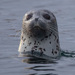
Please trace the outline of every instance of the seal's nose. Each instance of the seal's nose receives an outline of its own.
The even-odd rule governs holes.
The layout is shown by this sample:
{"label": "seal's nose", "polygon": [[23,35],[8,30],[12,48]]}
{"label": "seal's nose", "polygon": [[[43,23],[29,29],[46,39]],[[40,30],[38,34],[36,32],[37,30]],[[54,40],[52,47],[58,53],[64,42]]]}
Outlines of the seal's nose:
{"label": "seal's nose", "polygon": [[35,18],[35,21],[38,21],[38,18]]}
{"label": "seal's nose", "polygon": [[34,29],[39,30],[41,28],[38,26],[34,26]]}

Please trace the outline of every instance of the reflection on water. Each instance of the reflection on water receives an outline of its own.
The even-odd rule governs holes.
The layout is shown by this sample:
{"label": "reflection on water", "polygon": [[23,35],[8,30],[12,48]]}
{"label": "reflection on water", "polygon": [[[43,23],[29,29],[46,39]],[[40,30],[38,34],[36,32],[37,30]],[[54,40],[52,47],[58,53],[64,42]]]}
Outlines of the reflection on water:
{"label": "reflection on water", "polygon": [[[33,66],[25,67],[25,69],[27,69],[27,70],[33,70],[34,72],[37,72],[37,73],[34,73],[32,74],[32,73],[26,75],[37,75],[37,73],[38,73],[38,75],[58,75],[58,73],[57,73],[57,68],[56,67],[54,68],[54,66],[55,66],[59,64],[59,62],[58,61],[60,61],[63,57],[74,57],[75,56],[75,53],[73,52],[64,51],[62,50],[62,52],[61,52],[61,57],[60,60],[57,61],[49,61],[50,60],[40,59],[40,58],[35,58],[35,57],[26,57],[24,56],[23,57],[21,56],[21,59],[23,63],[28,63],[28,64],[32,64]],[[63,66],[61,67],[61,66],[60,67],[58,66],[59,68],[63,68]],[[20,56],[19,56],[20,57]],[[39,72],[39,73],[38,72]]]}
{"label": "reflection on water", "polygon": [[[57,74],[52,73],[57,70],[51,68],[50,69],[51,65],[44,65],[47,64],[56,64],[56,62],[51,62],[47,60],[37,58],[31,57],[33,58],[23,59],[22,62],[31,64],[35,64],[35,66],[29,67],[24,68],[28,70],[33,70],[39,72],[39,74],[40,75],[57,75]],[[30,75],[38,75],[36,74],[27,74]],[[48,70],[50,73],[48,73],[47,72]],[[41,74],[40,73],[41,71],[42,73]],[[47,73],[45,73],[42,72],[45,72]],[[40,64],[40,65],[39,66],[39,64]]]}
{"label": "reflection on water", "polygon": [[[48,73],[50,74],[38,74],[41,75],[58,75],[56,74]],[[30,75],[38,75],[36,74],[27,74]]]}
{"label": "reflection on water", "polygon": [[32,64],[51,64],[52,63],[53,64],[57,62],[55,61],[51,61],[39,58],[34,57],[30,57],[26,59],[24,59],[21,61],[26,62]]}
{"label": "reflection on water", "polygon": [[39,58],[33,57],[27,57],[23,55],[23,57],[21,54],[21,58],[19,54],[19,56],[20,60],[24,63],[26,64],[26,63],[30,66],[24,66],[25,68],[25,70],[32,71],[35,73],[30,72],[26,74],[26,73],[24,74],[29,75],[56,75],[58,74],[53,72],[56,72],[56,69],[51,67],[53,66],[51,65],[55,65],[59,63],[56,61],[51,61]]}

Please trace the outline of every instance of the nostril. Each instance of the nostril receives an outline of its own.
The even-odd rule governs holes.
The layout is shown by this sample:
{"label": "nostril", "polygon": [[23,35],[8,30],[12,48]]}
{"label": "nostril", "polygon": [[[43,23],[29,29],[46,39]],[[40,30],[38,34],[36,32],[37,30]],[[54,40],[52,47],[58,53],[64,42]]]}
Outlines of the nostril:
{"label": "nostril", "polygon": [[35,18],[35,21],[38,21],[38,18]]}

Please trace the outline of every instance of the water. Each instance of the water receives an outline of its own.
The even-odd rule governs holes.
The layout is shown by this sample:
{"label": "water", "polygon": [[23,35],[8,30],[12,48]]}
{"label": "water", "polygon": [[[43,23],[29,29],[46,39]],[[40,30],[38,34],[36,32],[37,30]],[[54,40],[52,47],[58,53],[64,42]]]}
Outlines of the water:
{"label": "water", "polygon": [[[75,0],[0,0],[0,75],[75,75]],[[24,14],[28,11],[32,9],[36,9],[38,8],[51,10],[55,15],[57,19],[59,30],[60,41],[61,49],[63,50],[62,55],[62,56],[59,60],[54,62],[50,62],[43,60],[38,60],[38,59],[34,61],[31,57],[30,61],[28,57],[18,57],[19,53],[18,54],[18,49],[20,38],[20,32],[22,25],[22,19]]]}

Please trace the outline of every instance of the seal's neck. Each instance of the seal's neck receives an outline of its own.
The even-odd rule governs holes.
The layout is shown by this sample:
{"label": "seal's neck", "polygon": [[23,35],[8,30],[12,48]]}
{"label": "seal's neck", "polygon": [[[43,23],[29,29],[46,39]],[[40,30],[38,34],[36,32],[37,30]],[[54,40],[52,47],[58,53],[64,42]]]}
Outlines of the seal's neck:
{"label": "seal's neck", "polygon": [[33,36],[29,36],[25,35],[22,33],[21,38],[19,49],[19,52],[34,51],[35,51],[46,54],[47,55],[52,57],[56,57],[59,56],[60,50],[59,39],[58,35],[56,35],[52,33],[44,37],[39,39],[38,37],[37,39],[32,37]]}

